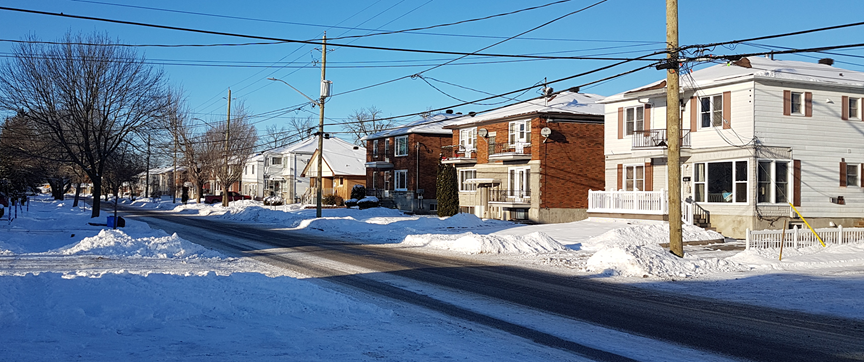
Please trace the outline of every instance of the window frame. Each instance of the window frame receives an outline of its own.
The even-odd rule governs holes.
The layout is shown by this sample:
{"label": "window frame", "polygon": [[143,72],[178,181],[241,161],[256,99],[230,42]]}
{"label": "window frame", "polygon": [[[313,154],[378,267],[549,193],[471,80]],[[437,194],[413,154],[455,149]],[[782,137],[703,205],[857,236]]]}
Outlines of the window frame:
{"label": "window frame", "polygon": [[[404,170],[394,170],[393,176],[395,181],[393,183],[395,191],[408,191],[408,174],[407,176],[408,169]],[[400,175],[403,175],[404,185],[400,189]]]}
{"label": "window frame", "polygon": [[[531,192],[530,188],[531,186],[530,180],[531,174],[531,167],[526,167],[512,167],[508,168],[507,179],[507,198],[530,198]],[[518,184],[518,189],[513,185],[514,183]],[[519,178],[515,177],[520,175],[519,172],[523,172]],[[516,191],[523,191],[517,195]]]}
{"label": "window frame", "polygon": [[[477,183],[467,184],[463,183],[467,179],[477,178],[476,174],[477,170],[475,169],[457,169],[457,173],[459,188],[459,192],[468,192],[473,193],[477,191]],[[467,178],[466,179],[465,174],[474,174]]]}
{"label": "window frame", "polygon": [[372,156],[373,158],[377,158],[378,156],[378,151],[379,141],[380,140],[377,139],[373,140],[372,151]]}
{"label": "window frame", "polygon": [[[394,140],[395,145],[394,150],[394,157],[399,157],[408,156],[408,137],[406,134],[405,136],[401,136],[395,137],[395,142]],[[400,146],[404,146],[404,153],[400,153]]]}
{"label": "window frame", "polygon": [[[861,173],[860,175],[861,164],[857,163],[846,163],[846,187],[861,187]],[[849,182],[852,177],[854,177],[853,182]],[[853,170],[854,172],[849,173]]]}
{"label": "window frame", "polygon": [[[750,162],[746,159],[733,159],[729,160],[725,160],[698,162],[693,162],[692,177],[693,198],[696,202],[722,205],[723,204],[731,204],[744,205],[749,204],[750,187],[749,186],[751,182],[750,177]],[[732,201],[709,201],[711,182],[710,164],[720,164],[722,163],[731,163],[731,193],[727,197]],[[739,175],[737,163],[744,163],[744,180],[739,180]],[[744,200],[740,201],[739,185],[743,185],[744,193]],[[699,188],[702,184],[702,198],[698,197],[700,193]],[[699,173],[701,164],[701,169],[703,173]]]}
{"label": "window frame", "polygon": [[[270,162],[271,166],[282,166],[282,157],[271,157]],[[275,161],[278,160],[278,162]]]}
{"label": "window frame", "polygon": [[[629,165],[623,165],[622,186],[625,191],[644,191],[645,177],[645,164],[631,164]],[[628,190],[628,170],[633,170],[633,175],[631,187]],[[643,186],[637,190],[635,186],[637,180],[641,180]],[[641,179],[636,178],[638,168],[641,169]]]}
{"label": "window frame", "polygon": [[[632,135],[639,131],[644,131],[645,129],[644,114],[645,116],[645,109],[644,105],[637,105],[639,106],[624,107],[623,113],[624,115],[624,135]],[[632,111],[632,119],[630,119],[630,111]],[[640,113],[641,110],[641,119],[637,117]]]}
{"label": "window frame", "polygon": [[[700,108],[699,117],[699,129],[707,129],[715,127],[723,128],[723,97],[721,93],[717,95],[714,95],[699,97],[699,104]],[[706,117],[709,125],[706,126]],[[705,100],[707,100],[707,109],[706,111],[706,105]]]}
{"label": "window frame", "polygon": [[[806,100],[805,99],[805,92],[795,91],[790,91],[790,98],[789,107],[790,115],[805,115],[805,109],[806,105],[805,104]],[[797,104],[799,109],[796,113],[795,107],[796,103],[796,99],[798,100]]]}
{"label": "window frame", "polygon": [[460,149],[464,151],[466,155],[476,150],[477,136],[476,132],[477,128],[475,127],[471,128],[459,129],[459,143]]}
{"label": "window frame", "polygon": [[[791,182],[793,177],[793,160],[777,159],[758,159],[756,173],[756,204],[787,204],[791,202],[793,197],[792,192],[793,182]],[[786,164],[785,192],[786,200],[782,201],[778,201],[777,196],[779,188],[778,189],[777,164]],[[761,190],[764,184],[768,191],[765,201],[761,200],[762,196]],[[769,180],[762,180],[762,170],[766,170]],[[768,164],[770,168],[764,169],[762,164]]]}
{"label": "window frame", "polygon": [[[512,146],[518,143],[529,145],[531,141],[531,120],[522,120],[520,121],[512,121],[508,123],[508,144]],[[520,130],[519,126],[523,127]]]}
{"label": "window frame", "polygon": [[856,97],[852,97],[848,97],[847,112],[849,119],[860,120],[861,118],[861,107],[860,100],[863,98]]}

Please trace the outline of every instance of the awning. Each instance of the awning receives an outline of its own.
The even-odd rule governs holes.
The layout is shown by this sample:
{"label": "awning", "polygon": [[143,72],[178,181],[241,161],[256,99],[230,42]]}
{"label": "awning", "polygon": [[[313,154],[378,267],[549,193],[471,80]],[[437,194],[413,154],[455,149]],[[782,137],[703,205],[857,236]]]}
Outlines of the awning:
{"label": "awning", "polygon": [[285,181],[285,179],[283,177],[279,176],[270,176],[268,179],[268,181]]}
{"label": "awning", "polygon": [[489,178],[474,178],[470,179],[466,179],[462,181],[465,183],[472,184],[501,184],[500,180]]}
{"label": "awning", "polygon": [[382,169],[393,168],[393,164],[388,162],[378,161],[373,161],[371,162],[366,162],[365,165],[366,168]]}

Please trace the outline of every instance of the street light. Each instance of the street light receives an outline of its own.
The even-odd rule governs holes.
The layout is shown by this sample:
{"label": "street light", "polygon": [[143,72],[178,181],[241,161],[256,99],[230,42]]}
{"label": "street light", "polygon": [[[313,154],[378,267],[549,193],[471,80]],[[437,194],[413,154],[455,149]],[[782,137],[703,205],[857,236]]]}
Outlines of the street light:
{"label": "street light", "polygon": [[283,80],[275,78],[266,78],[272,81],[278,81],[287,85],[305,97],[315,105],[319,107],[320,112],[319,119],[319,128],[317,133],[318,137],[318,157],[317,155],[318,170],[316,178],[317,193],[316,202],[316,217],[320,218],[322,214],[322,192],[323,181],[322,177],[323,153],[323,142],[324,134],[323,130],[324,124],[324,109],[325,99],[330,96],[330,86],[332,82],[325,80],[326,48],[326,34],[325,36],[325,43],[323,43],[324,48],[322,52],[322,74],[320,99],[318,101],[314,100]]}

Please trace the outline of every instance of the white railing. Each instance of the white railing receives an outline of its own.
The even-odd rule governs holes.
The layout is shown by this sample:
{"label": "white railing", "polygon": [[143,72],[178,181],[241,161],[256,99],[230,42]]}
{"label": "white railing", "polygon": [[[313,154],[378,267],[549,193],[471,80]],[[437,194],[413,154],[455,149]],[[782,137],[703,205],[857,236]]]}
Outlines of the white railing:
{"label": "white railing", "polygon": [[[795,228],[785,231],[785,236],[782,230],[764,230],[756,231],[746,230],[746,249],[759,248],[763,249],[770,248],[780,248],[781,238],[785,247],[800,248],[817,245],[821,245],[815,235],[808,229],[802,229],[796,226]],[[837,245],[859,243],[864,243],[864,228],[845,228],[839,226],[836,228],[831,228],[815,229],[818,234],[826,245],[831,244]]]}
{"label": "white railing", "polygon": [[694,225],[694,204],[685,201],[681,201],[681,218],[684,223],[688,225]]}
{"label": "white railing", "polygon": [[607,213],[653,214],[660,215],[668,214],[668,197],[666,189],[658,191],[597,191],[589,190],[588,205],[588,212]]}

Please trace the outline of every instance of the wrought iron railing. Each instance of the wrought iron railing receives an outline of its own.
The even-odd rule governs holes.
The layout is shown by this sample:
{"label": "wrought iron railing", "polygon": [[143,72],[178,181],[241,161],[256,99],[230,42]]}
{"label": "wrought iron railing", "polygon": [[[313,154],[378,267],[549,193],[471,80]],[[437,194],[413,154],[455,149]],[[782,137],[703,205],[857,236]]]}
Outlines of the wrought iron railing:
{"label": "wrought iron railing", "polygon": [[476,158],[476,149],[467,149],[461,145],[450,145],[448,146],[442,146],[443,150],[442,154],[447,158]]}
{"label": "wrought iron railing", "polygon": [[521,202],[529,200],[531,195],[530,190],[489,190],[489,202]]}
{"label": "wrought iron railing", "polygon": [[[660,147],[664,148],[668,147],[667,129],[652,129],[650,130],[637,130],[633,132],[632,143],[632,148],[649,148]],[[681,147],[691,147],[690,136],[690,130],[681,130]]]}
{"label": "wrought iron railing", "polygon": [[491,143],[489,146],[489,155],[504,154],[529,155],[531,154],[531,145],[526,143],[518,143],[514,144],[504,143]]}

